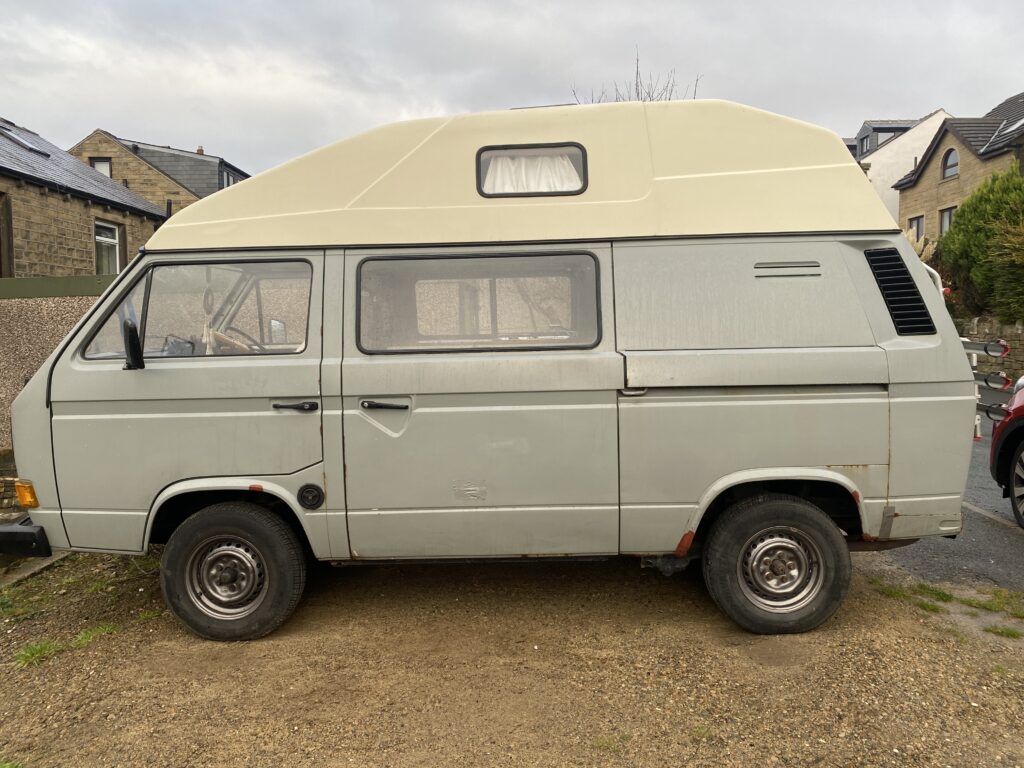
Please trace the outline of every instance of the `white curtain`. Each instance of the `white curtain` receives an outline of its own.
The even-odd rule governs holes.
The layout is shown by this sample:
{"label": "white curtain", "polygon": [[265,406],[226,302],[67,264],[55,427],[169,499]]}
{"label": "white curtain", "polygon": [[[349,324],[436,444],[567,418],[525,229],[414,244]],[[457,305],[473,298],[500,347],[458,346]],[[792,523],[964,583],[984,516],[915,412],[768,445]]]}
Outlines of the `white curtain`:
{"label": "white curtain", "polygon": [[546,155],[518,156],[500,155],[491,159],[482,186],[485,194],[541,193],[548,192],[571,192],[579,190],[582,186],[581,178],[568,156],[564,154],[550,154]]}

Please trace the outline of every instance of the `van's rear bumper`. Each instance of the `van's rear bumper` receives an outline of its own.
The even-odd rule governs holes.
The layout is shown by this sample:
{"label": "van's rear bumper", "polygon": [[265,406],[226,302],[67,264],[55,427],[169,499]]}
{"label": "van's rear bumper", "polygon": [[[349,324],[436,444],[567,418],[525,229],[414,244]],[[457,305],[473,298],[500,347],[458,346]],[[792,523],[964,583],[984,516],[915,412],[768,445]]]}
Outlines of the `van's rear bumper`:
{"label": "van's rear bumper", "polygon": [[16,523],[0,525],[0,554],[13,555],[21,557],[47,557],[51,555],[52,551],[44,529],[40,526],[33,524],[29,516]]}

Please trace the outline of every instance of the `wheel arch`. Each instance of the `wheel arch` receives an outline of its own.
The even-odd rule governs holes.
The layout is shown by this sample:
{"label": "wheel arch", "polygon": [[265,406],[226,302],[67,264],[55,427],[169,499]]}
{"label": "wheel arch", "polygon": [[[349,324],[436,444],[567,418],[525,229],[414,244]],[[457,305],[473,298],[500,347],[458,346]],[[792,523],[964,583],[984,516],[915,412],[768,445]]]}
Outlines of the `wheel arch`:
{"label": "wheel arch", "polygon": [[287,488],[272,482],[242,478],[205,478],[179,482],[165,488],[154,500],[147,519],[142,549],[147,550],[153,544],[164,544],[181,523],[200,510],[213,504],[228,501],[244,501],[256,504],[270,511],[282,519],[296,534],[306,551],[316,557],[320,556],[313,547],[314,537],[308,529],[297,498]]}
{"label": "wheel arch", "polygon": [[687,534],[690,538],[688,550],[692,547],[698,548],[722,512],[739,501],[763,493],[783,493],[807,500],[822,509],[843,532],[848,541],[861,540],[864,530],[864,512],[862,494],[850,478],[838,472],[825,469],[801,468],[794,469],[779,468],[767,470],[746,470],[726,476],[710,486],[700,500],[692,531]]}

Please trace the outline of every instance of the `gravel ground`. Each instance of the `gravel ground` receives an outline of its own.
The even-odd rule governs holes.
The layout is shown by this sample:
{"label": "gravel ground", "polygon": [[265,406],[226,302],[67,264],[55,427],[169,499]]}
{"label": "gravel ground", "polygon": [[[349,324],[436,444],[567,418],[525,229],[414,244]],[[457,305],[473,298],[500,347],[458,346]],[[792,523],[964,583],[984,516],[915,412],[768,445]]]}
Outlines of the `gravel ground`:
{"label": "gravel ground", "polygon": [[[800,636],[757,637],[738,630],[715,610],[694,569],[670,580],[631,562],[318,568],[298,612],[281,630],[258,642],[219,644],[196,639],[161,609],[153,562],[76,554],[5,594],[7,616],[0,628],[0,761],[16,761],[28,768],[47,766],[169,766],[518,765],[1023,766],[1024,639],[999,638],[877,592],[878,579],[899,579],[899,572],[876,555],[858,555],[851,594],[837,616],[819,631]],[[21,668],[12,660],[26,645],[45,639],[68,647],[37,666]],[[75,649],[75,635],[105,623],[117,629]]]}

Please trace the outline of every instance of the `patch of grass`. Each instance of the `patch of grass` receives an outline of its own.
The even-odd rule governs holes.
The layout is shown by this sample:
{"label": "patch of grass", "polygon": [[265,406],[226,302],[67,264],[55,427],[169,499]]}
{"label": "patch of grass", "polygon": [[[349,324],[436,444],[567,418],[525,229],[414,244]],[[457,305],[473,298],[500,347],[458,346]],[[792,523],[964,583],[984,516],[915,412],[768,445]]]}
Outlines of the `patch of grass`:
{"label": "patch of grass", "polygon": [[15,654],[15,662],[18,667],[23,668],[33,666],[37,666],[43,662],[64,651],[66,649],[61,644],[48,640],[44,640],[26,646]]}
{"label": "patch of grass", "polygon": [[95,638],[103,635],[112,634],[119,630],[116,626],[109,624],[100,625],[82,630],[71,643],[74,648],[83,648],[92,642]]}
{"label": "patch of grass", "polygon": [[922,596],[941,603],[948,603],[954,600],[953,595],[939,588],[927,583],[919,583],[912,588],[915,593]]}
{"label": "patch of grass", "polygon": [[991,673],[996,676],[1005,676],[1008,671],[1006,667],[1002,665],[996,665],[991,668]]}
{"label": "patch of grass", "polygon": [[903,588],[897,585],[885,583],[886,582],[877,582],[875,585],[875,589],[882,594],[893,599],[906,599],[909,597],[909,593]]}
{"label": "patch of grass", "polygon": [[160,617],[163,612],[161,609],[144,609],[138,613],[137,620],[140,622],[150,621]]}
{"label": "patch of grass", "polygon": [[0,760],[0,768],[24,768],[22,764],[9,761]]}
{"label": "patch of grass", "polygon": [[620,754],[624,745],[630,741],[632,737],[628,734],[603,734],[593,738],[591,744],[592,748],[598,751]]}
{"label": "patch of grass", "polygon": [[912,599],[913,604],[920,609],[930,613],[937,614],[948,613],[948,610],[944,607],[930,601],[918,598]]}
{"label": "patch of grass", "polygon": [[1024,637],[1024,632],[1015,628],[998,625],[990,625],[983,628],[984,631],[999,636],[1014,639]]}
{"label": "patch of grass", "polygon": [[962,604],[979,610],[983,610],[989,612],[1001,612],[1001,608],[997,602],[993,600],[985,600],[974,598],[970,598],[958,597],[956,601]]}

